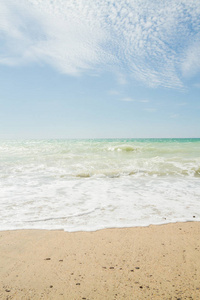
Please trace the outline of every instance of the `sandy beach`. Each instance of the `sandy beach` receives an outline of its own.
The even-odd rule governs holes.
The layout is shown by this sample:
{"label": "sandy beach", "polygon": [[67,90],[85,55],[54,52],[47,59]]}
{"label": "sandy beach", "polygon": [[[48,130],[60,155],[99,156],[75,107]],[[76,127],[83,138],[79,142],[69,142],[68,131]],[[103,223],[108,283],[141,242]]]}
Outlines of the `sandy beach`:
{"label": "sandy beach", "polygon": [[93,232],[83,232],[69,233],[62,231],[29,230],[9,231],[0,232],[0,299],[105,299],[200,299],[200,222],[189,222],[137,228],[109,229]]}

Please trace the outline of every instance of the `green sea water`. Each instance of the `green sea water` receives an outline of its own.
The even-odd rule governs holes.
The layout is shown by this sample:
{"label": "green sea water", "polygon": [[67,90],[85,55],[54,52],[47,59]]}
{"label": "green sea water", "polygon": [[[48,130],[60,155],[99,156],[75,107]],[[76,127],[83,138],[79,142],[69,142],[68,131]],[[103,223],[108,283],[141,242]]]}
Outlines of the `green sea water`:
{"label": "green sea water", "polygon": [[2,220],[0,229],[35,228],[58,229],[62,228],[69,231],[84,230],[95,230],[100,228],[134,226],[140,226],[170,222],[192,220],[200,218],[200,139],[97,139],[73,140],[0,140],[0,216]]}

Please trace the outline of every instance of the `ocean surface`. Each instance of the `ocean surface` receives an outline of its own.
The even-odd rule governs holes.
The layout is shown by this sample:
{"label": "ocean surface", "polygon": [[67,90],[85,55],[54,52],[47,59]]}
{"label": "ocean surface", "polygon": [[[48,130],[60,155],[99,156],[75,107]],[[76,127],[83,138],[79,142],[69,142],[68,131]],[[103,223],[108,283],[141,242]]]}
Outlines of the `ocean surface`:
{"label": "ocean surface", "polygon": [[93,139],[89,140],[0,140],[0,230],[28,229],[63,229],[67,231],[92,231],[104,228],[139,226],[146,226],[152,224],[160,224],[181,221],[200,221],[200,139]]}

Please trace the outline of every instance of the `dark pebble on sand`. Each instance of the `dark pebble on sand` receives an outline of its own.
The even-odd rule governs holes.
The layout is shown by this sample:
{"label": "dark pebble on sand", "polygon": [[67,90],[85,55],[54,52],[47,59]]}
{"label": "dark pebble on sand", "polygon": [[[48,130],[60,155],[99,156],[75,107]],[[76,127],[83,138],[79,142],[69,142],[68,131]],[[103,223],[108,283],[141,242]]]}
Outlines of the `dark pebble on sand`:
{"label": "dark pebble on sand", "polygon": [[132,272],[134,272],[134,270],[129,270]]}
{"label": "dark pebble on sand", "polygon": [[114,269],[114,267],[110,267],[110,269]]}
{"label": "dark pebble on sand", "polygon": [[8,289],[4,290],[7,292],[10,292],[10,290]]}
{"label": "dark pebble on sand", "polygon": [[76,285],[80,285],[80,283],[76,283]]}
{"label": "dark pebble on sand", "polygon": [[135,267],[135,269],[141,269],[139,267]]}
{"label": "dark pebble on sand", "polygon": [[51,258],[45,258],[45,260],[51,260]]}
{"label": "dark pebble on sand", "polygon": [[142,287],[144,286],[140,286],[140,289],[144,288]]}
{"label": "dark pebble on sand", "polygon": [[59,262],[63,262],[62,258],[60,261],[59,259]]}
{"label": "dark pebble on sand", "polygon": [[53,285],[50,285],[50,288],[53,288]]}

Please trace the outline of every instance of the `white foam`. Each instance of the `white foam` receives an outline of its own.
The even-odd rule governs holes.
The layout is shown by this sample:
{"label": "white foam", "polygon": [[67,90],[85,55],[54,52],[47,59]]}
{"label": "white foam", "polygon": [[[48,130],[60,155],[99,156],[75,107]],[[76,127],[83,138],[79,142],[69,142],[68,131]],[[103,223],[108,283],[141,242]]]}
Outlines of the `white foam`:
{"label": "white foam", "polygon": [[[35,143],[8,143],[0,148],[3,154],[0,163],[0,216],[1,220],[0,230],[33,228],[38,229],[63,229],[67,231],[78,231],[83,230],[90,231],[105,228],[117,227],[146,226],[150,224],[161,224],[170,222],[200,220],[200,177],[196,176],[194,170],[198,170],[200,165],[198,156],[193,154],[193,158],[185,156],[181,157],[177,155],[158,155],[160,148],[153,155],[131,151],[113,151],[101,151],[112,146],[108,142],[92,145],[82,142],[78,144],[63,142],[39,142]],[[77,176],[80,174],[89,174],[89,176]],[[152,145],[148,145],[152,153]]]}

